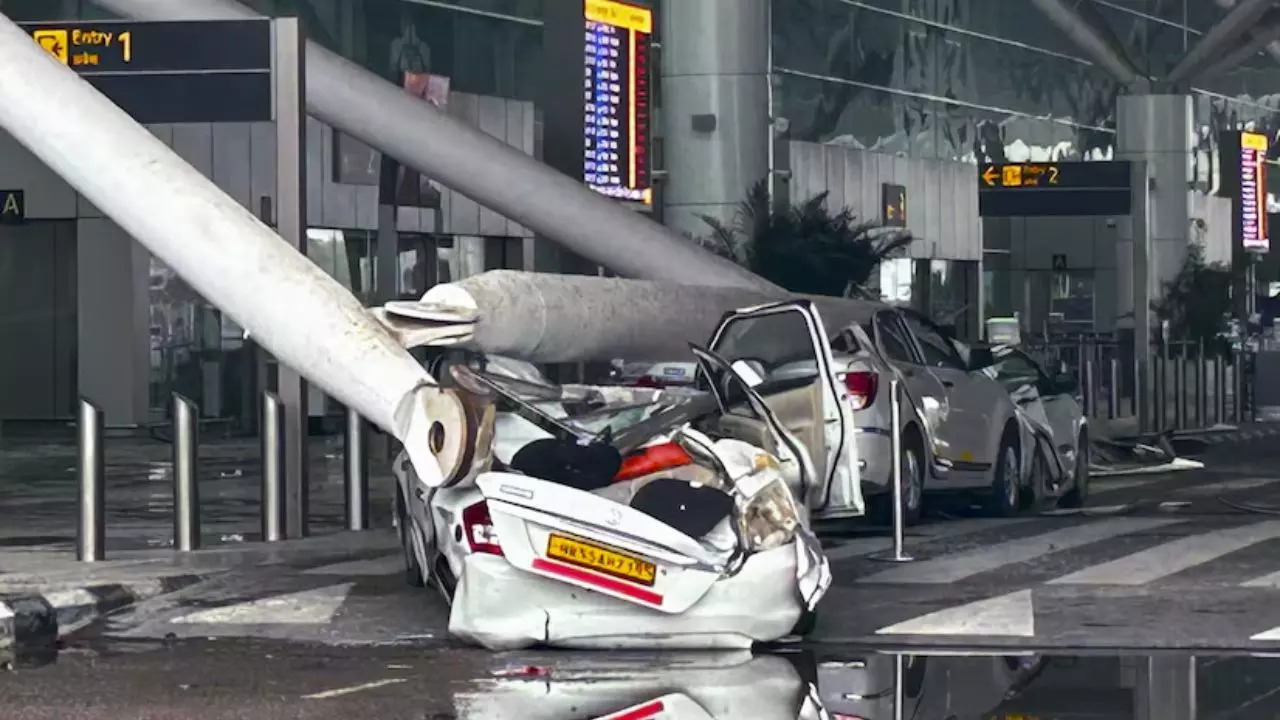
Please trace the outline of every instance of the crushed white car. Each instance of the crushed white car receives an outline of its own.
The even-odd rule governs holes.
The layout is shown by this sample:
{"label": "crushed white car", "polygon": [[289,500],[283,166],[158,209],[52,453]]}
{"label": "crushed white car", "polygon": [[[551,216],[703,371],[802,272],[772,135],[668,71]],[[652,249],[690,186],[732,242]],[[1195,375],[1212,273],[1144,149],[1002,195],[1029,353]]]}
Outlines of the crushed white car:
{"label": "crushed white car", "polygon": [[578,648],[739,649],[805,630],[832,577],[819,541],[808,528],[810,507],[836,499],[861,512],[852,434],[843,430],[844,414],[822,402],[831,383],[818,376],[785,379],[778,388],[753,376],[748,364],[693,347],[705,392],[550,384],[499,369],[452,365],[444,382],[467,409],[471,453],[438,486],[421,480],[406,457],[396,459],[396,514],[410,583],[436,585],[451,605],[449,630],[455,636],[495,650],[544,645]]}

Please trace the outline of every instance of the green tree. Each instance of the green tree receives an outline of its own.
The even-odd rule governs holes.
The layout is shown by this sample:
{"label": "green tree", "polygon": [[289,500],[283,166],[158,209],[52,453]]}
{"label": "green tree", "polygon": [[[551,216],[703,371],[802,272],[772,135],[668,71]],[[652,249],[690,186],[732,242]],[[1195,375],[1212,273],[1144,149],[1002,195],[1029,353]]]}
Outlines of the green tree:
{"label": "green tree", "polygon": [[826,191],[794,206],[776,207],[772,201],[765,180],[752,186],[739,206],[732,222],[727,224],[713,217],[701,216],[711,232],[695,239],[705,248],[731,259],[790,292],[834,296],[847,296],[855,289],[865,286],[882,261],[900,254],[914,239],[906,230],[887,228],[876,222],[861,220],[848,208],[832,211],[828,209]]}
{"label": "green tree", "polygon": [[1151,305],[1158,320],[1169,322],[1171,339],[1212,342],[1224,328],[1225,318],[1229,318],[1232,310],[1231,290],[1232,278],[1230,270],[1224,263],[1206,263],[1204,247],[1199,241],[1188,244],[1188,253],[1177,275],[1164,283],[1162,298]]}

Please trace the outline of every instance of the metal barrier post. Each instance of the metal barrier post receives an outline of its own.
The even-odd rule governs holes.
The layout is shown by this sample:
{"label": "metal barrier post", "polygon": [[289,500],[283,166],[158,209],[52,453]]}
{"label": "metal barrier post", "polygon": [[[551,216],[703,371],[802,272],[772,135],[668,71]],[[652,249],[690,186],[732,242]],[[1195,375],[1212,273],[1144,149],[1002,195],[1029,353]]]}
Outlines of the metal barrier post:
{"label": "metal barrier post", "polygon": [[894,707],[893,714],[894,720],[904,720],[906,715],[905,710],[906,701],[905,678],[905,659],[902,653],[897,653],[894,657],[894,684],[893,688],[894,698]]}
{"label": "metal barrier post", "polygon": [[344,472],[346,507],[346,522],[348,530],[364,530],[369,528],[368,441],[365,422],[354,409],[348,408],[346,412],[344,439]]}
{"label": "metal barrier post", "polygon": [[284,452],[283,416],[284,408],[281,399],[274,392],[264,392],[262,398],[262,415],[260,425],[261,459],[262,464],[261,511],[261,538],[267,542],[277,542],[285,539]]}
{"label": "metal barrier post", "polygon": [[1109,418],[1114,419],[1120,417],[1119,398],[1119,363],[1118,358],[1113,355],[1109,360],[1110,383],[1108,392]]}
{"label": "metal barrier post", "polygon": [[1083,395],[1085,407],[1083,407],[1085,418],[1093,418],[1096,414],[1096,396],[1094,359],[1090,357],[1085,361],[1084,368]]}
{"label": "metal barrier post", "polygon": [[105,469],[103,438],[103,414],[100,408],[87,399],[81,398],[79,402],[77,431],[78,437],[78,455],[77,470],[78,490],[77,559],[84,562],[96,562],[105,558],[104,495]]}
{"label": "metal barrier post", "polygon": [[1205,356],[1205,345],[1202,337],[1198,343],[1198,349],[1196,368],[1196,418],[1198,426],[1208,427],[1207,370]]}
{"label": "metal barrier post", "polygon": [[175,392],[173,398],[173,491],[174,513],[173,528],[175,549],[182,552],[189,552],[200,548],[200,531],[198,485],[198,409],[193,401]]}
{"label": "metal barrier post", "polygon": [[1244,391],[1243,352],[1238,350],[1232,353],[1233,416],[1235,424],[1241,424],[1244,420]]}
{"label": "metal barrier post", "polygon": [[892,459],[893,543],[893,551],[891,556],[878,556],[873,559],[899,563],[910,562],[914,559],[905,554],[904,545],[905,539],[902,476],[902,453],[900,387],[900,380],[894,377],[890,383],[891,435]]}
{"label": "metal barrier post", "polygon": [[1215,358],[1217,402],[1217,409],[1216,418],[1218,423],[1223,424],[1228,423],[1227,404],[1227,354],[1220,351]]}
{"label": "metal barrier post", "polygon": [[1186,428],[1186,413],[1187,409],[1186,396],[1186,346],[1183,344],[1178,355],[1175,359],[1175,376],[1174,381],[1175,403],[1175,421],[1174,430],[1180,430]]}

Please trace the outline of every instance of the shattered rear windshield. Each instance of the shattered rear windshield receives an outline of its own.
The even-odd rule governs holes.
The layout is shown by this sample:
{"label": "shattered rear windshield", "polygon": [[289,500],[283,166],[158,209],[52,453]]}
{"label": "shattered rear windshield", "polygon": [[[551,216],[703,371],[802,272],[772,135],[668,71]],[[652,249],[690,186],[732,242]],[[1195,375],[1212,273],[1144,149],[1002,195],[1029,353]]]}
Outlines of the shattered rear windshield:
{"label": "shattered rear windshield", "polygon": [[520,410],[531,411],[580,437],[585,435],[596,436],[608,430],[615,435],[632,426],[681,407],[702,393],[688,391],[674,392],[648,388],[615,386],[559,385],[548,383],[537,383],[489,373],[476,373]]}

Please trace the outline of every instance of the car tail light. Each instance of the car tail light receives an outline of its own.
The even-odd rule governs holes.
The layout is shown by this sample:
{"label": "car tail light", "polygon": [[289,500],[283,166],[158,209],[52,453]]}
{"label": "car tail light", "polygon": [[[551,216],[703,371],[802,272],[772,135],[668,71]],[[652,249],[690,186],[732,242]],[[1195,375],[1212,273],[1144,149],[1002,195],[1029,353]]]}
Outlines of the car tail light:
{"label": "car tail light", "polygon": [[503,556],[503,552],[493,525],[491,516],[486,501],[483,500],[465,508],[462,512],[462,522],[465,538],[472,553],[477,553]]}
{"label": "car tail light", "polygon": [[878,375],[872,372],[860,371],[851,371],[844,375],[844,384],[854,410],[865,409],[874,403],[878,388]]}
{"label": "car tail light", "polygon": [[652,376],[644,375],[637,379],[635,382],[635,387],[652,388],[660,389],[664,387],[663,383],[658,379]]}
{"label": "car tail light", "polygon": [[676,443],[662,443],[643,448],[632,453],[623,459],[621,467],[614,478],[614,482],[622,482],[658,472],[692,464],[693,460],[689,454]]}

